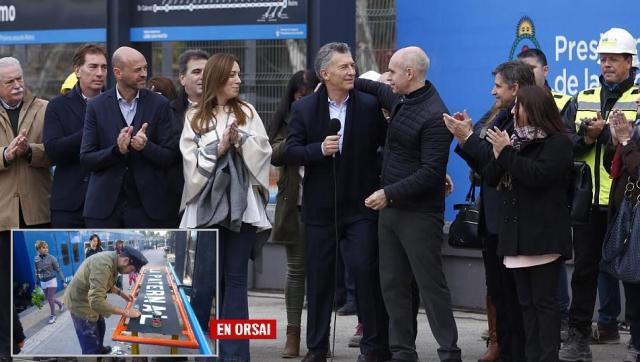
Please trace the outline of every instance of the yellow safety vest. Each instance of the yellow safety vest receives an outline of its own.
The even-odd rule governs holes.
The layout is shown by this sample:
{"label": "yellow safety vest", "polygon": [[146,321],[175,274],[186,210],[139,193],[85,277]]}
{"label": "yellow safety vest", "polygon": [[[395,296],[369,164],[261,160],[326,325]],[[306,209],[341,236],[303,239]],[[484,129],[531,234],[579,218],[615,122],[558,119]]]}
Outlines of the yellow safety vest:
{"label": "yellow safety vest", "polygon": [[561,113],[566,106],[570,101],[571,101],[572,97],[559,92],[553,91],[551,91],[552,94],[557,107]]}
{"label": "yellow safety vest", "polygon": [[[603,158],[604,154],[604,150],[601,145],[597,144],[586,153],[576,159],[585,161],[589,165],[591,169],[594,188],[594,197],[593,202],[606,206],[609,202],[609,196],[611,185],[611,180],[604,166]],[[576,130],[578,130],[582,119],[587,118],[591,119],[597,116],[597,112],[601,111],[600,97],[601,87],[581,91],[577,97],[578,106],[575,120]],[[636,119],[637,107],[635,102],[640,92],[637,86],[633,86],[624,93],[616,102],[612,109],[618,109],[623,112],[627,120],[632,122]],[[612,112],[606,115],[602,115],[605,119],[605,125],[609,122],[608,118]],[[599,172],[595,173],[596,168]]]}

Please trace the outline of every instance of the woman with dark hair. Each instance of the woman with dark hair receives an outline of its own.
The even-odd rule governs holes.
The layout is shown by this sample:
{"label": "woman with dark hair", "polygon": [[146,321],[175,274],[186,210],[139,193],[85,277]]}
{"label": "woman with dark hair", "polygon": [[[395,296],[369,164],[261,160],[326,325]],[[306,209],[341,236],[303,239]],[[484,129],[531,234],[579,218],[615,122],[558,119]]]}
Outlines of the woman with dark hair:
{"label": "woman with dark hair", "polygon": [[500,211],[499,239],[497,249],[498,255],[503,256],[503,265],[513,270],[514,277],[525,330],[525,353],[527,361],[558,361],[558,352],[560,341],[560,319],[557,295],[560,265],[563,260],[571,257],[571,230],[568,195],[569,176],[573,166],[572,144],[566,134],[559,112],[549,91],[537,86],[526,86],[519,89],[513,111],[515,118],[514,132],[510,138],[506,131],[496,128],[487,130],[487,139],[493,146],[494,159],[487,165],[484,174],[489,184],[496,187],[502,199],[502,207]]}
{"label": "woman with dark hair", "polygon": [[[240,67],[235,56],[228,54],[215,54],[206,63],[203,74],[203,100],[186,113],[184,126],[180,140],[180,148],[183,158],[184,187],[181,208],[184,212],[180,225],[181,228],[211,227],[218,229],[220,284],[220,314],[217,319],[249,319],[247,285],[248,263],[252,249],[257,242],[257,233],[272,229],[266,214],[271,150],[263,123],[253,106],[240,98]],[[223,361],[249,361],[249,340],[221,340],[220,345],[220,356]]]}
{"label": "woman with dark hair", "polygon": [[268,133],[270,140],[274,140],[280,134],[284,131],[286,136],[287,123],[291,105],[292,103],[313,92],[319,81],[317,77],[313,71],[305,70],[300,70],[292,75],[287,84],[286,91],[279,104],[268,127]]}
{"label": "woman with dark hair", "polygon": [[170,101],[172,101],[177,98],[177,93],[176,88],[172,80],[166,77],[160,76],[155,76],[148,81],[147,88],[151,91],[159,94],[165,97]]}
{"label": "woman with dark hair", "polygon": [[305,292],[306,262],[306,244],[303,227],[299,217],[300,196],[303,168],[286,166],[284,160],[285,142],[288,126],[288,120],[291,104],[301,98],[313,92],[318,80],[314,72],[306,70],[302,70],[295,73],[288,82],[286,91],[269,127],[269,137],[273,152],[271,162],[274,166],[281,166],[276,204],[274,228],[271,237],[274,242],[285,244],[287,260],[287,272],[285,288],[285,301],[287,316],[287,323],[285,347],[282,353],[282,358],[293,358],[299,356],[300,344],[301,318]]}
{"label": "woman with dark hair", "polygon": [[[637,106],[636,122],[629,121],[623,112],[614,110],[610,118],[611,142],[605,150],[604,163],[612,178],[612,182],[609,200],[609,215],[610,225],[612,225],[617,212],[626,196],[633,200],[637,200],[640,195],[640,190],[638,186],[640,178],[640,131],[636,125],[640,122],[640,97],[636,100]],[[623,282],[626,300],[626,317],[630,325],[630,333],[631,337],[627,349],[627,355],[623,361],[640,361],[640,284]]]}
{"label": "woman with dark hair", "polygon": [[94,234],[90,236],[89,243],[89,247],[85,249],[85,258],[87,258],[99,252],[100,252],[104,251],[101,245],[101,241],[98,235]]}

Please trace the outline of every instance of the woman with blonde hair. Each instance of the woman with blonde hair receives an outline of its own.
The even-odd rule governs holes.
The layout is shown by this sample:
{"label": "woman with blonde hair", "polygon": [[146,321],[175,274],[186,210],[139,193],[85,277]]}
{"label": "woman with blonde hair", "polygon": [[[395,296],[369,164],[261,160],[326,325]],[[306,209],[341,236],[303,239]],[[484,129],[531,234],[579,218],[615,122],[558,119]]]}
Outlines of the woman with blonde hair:
{"label": "woman with blonde hair", "polygon": [[[203,74],[203,100],[185,114],[185,122],[180,141],[180,149],[184,158],[183,169],[185,182],[181,205],[183,212],[180,228],[210,227],[218,229],[220,285],[220,314],[217,319],[248,319],[247,276],[248,262],[259,232],[271,229],[271,225],[266,215],[271,149],[263,123],[253,106],[239,98],[240,82],[240,68],[236,58],[229,54],[215,54],[206,63]],[[248,340],[223,340],[220,344],[220,355],[223,360],[246,361],[250,359]]]}
{"label": "woman with blonde hair", "polygon": [[42,240],[38,240],[35,245],[37,252],[34,261],[37,281],[44,293],[49,303],[51,313],[47,324],[53,324],[56,320],[55,309],[55,305],[57,305],[62,313],[64,309],[64,304],[55,298],[55,294],[58,286],[56,277],[59,276],[63,282],[63,286],[65,289],[67,285],[64,281],[64,277],[60,269],[59,264],[56,258],[48,253],[48,244]]}

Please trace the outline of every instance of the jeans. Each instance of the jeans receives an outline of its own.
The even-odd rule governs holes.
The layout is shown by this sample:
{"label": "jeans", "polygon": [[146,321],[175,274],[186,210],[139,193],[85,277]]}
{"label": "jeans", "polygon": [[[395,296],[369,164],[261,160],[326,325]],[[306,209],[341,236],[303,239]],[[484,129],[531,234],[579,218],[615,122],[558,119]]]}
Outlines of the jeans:
{"label": "jeans", "polygon": [[600,306],[598,310],[598,325],[607,328],[613,328],[617,329],[617,319],[621,311],[620,288],[620,281],[611,275],[612,274],[600,271],[598,277],[598,295]]}
{"label": "jeans", "polygon": [[[218,319],[249,319],[247,286],[248,266],[250,254],[256,239],[256,227],[243,223],[240,232],[233,232],[222,227],[219,228],[219,249],[220,255],[219,260],[220,264],[220,314]],[[220,356],[223,361],[245,362],[250,360],[249,340],[220,340]]]}
{"label": "jeans", "polygon": [[71,313],[71,315],[76,333],[82,350],[82,354],[101,354],[103,346],[105,331],[105,320],[101,315],[96,322],[83,319]]}

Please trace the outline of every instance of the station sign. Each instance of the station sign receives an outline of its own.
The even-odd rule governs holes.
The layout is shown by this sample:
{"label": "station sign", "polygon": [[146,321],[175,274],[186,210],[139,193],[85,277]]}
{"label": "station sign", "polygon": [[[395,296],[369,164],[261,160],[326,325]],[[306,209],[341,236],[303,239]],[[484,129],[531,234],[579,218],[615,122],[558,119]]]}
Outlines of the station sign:
{"label": "station sign", "polygon": [[106,0],[3,0],[0,4],[0,45],[27,44],[67,43],[100,42],[106,42]]}
{"label": "station sign", "polygon": [[[194,41],[231,40],[287,39],[305,39],[307,35],[307,0],[133,0],[120,3],[130,7],[131,20],[130,41],[137,42]],[[0,3],[0,45],[29,44],[106,42],[107,34],[107,0],[5,0]]]}
{"label": "station sign", "polygon": [[183,41],[273,39],[306,39],[307,0],[200,0],[194,1],[172,0],[135,0],[132,16],[131,41],[138,42],[165,41]]}

